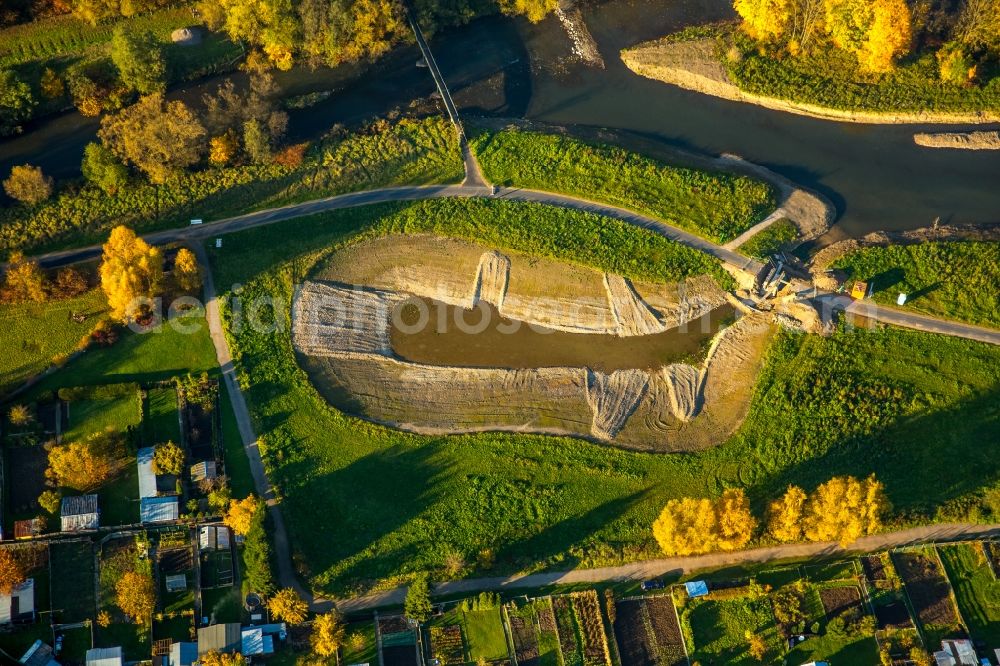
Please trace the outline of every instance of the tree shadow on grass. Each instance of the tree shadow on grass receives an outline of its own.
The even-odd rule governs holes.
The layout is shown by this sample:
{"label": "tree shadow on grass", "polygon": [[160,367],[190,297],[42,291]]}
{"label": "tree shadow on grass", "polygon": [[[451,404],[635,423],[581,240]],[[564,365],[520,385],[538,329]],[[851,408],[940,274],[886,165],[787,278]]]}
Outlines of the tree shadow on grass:
{"label": "tree shadow on grass", "polygon": [[983,394],[914,416],[902,417],[879,431],[856,437],[833,446],[823,455],[786,468],[755,491],[774,498],[789,484],[796,484],[810,490],[834,476],[850,474],[860,478],[873,473],[885,484],[889,498],[897,510],[930,514],[943,503],[968,494],[1000,480],[1000,458],[997,454],[996,442],[1000,441],[1000,384]]}
{"label": "tree shadow on grass", "polygon": [[943,281],[937,281],[916,291],[908,296],[908,301],[915,301],[940,289],[943,285]]}

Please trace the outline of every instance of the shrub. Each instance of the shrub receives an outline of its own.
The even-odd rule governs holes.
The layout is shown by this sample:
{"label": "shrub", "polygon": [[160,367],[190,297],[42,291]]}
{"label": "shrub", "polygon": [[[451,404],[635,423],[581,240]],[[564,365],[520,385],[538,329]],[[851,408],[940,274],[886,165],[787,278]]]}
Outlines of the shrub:
{"label": "shrub", "polygon": [[100,143],[92,142],[85,147],[82,165],[82,171],[85,178],[102,190],[105,194],[113,195],[123,188],[128,182],[129,174],[128,168],[115,156],[113,152]]}
{"label": "shrub", "polygon": [[56,515],[60,512],[61,495],[58,491],[52,490],[46,490],[39,495],[38,502],[42,509],[52,515]]}
{"label": "shrub", "polygon": [[975,77],[976,70],[974,61],[966,52],[963,46],[956,42],[947,43],[938,51],[936,56],[938,61],[939,73],[941,80],[953,84],[966,84]]}
{"label": "shrub", "polygon": [[53,192],[54,182],[52,178],[44,175],[41,168],[28,165],[13,166],[10,175],[3,183],[4,190],[11,197],[23,203],[31,205],[36,204],[49,198]]}

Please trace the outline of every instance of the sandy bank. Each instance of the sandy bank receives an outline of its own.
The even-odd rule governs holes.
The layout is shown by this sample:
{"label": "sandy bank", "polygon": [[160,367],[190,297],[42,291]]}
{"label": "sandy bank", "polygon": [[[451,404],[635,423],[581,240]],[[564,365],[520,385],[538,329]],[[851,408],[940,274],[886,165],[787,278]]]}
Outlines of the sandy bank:
{"label": "sandy bank", "polygon": [[743,91],[731,81],[716,53],[715,39],[710,38],[674,43],[663,39],[644,43],[622,51],[620,55],[626,66],[639,75],[694,91],[729,100],[753,104],[769,109],[822,119],[865,124],[980,124],[1000,121],[1000,114],[988,112],[872,112],[843,110],[759,95]]}
{"label": "sandy bank", "polygon": [[918,133],[914,135],[914,142],[918,145],[931,148],[971,150],[1000,150],[1000,131],[982,131],[978,132],[942,133]]}

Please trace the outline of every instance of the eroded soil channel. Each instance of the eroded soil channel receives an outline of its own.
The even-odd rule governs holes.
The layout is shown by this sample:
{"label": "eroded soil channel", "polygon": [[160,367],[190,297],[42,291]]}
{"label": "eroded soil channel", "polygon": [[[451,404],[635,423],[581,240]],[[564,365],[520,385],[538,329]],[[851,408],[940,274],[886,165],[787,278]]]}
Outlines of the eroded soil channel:
{"label": "eroded soil channel", "polygon": [[481,368],[505,368],[584,367],[608,373],[618,370],[653,370],[675,362],[699,363],[704,357],[713,336],[723,327],[735,321],[735,310],[728,303],[682,326],[657,334],[627,337],[613,335],[565,332],[504,317],[492,304],[482,301],[473,309],[462,308],[429,298],[414,296],[399,304],[391,317],[390,341],[393,352],[403,360],[427,365]]}

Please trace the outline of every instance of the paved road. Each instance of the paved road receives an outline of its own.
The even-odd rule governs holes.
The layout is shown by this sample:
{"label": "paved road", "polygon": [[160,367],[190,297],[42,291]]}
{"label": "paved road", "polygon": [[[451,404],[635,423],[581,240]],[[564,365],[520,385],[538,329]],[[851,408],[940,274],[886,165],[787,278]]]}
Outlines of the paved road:
{"label": "paved road", "polygon": [[290,544],[281,511],[263,465],[251,417],[240,386],[222,325],[218,301],[209,262],[202,246],[199,242],[194,248],[203,272],[203,286],[207,320],[211,339],[214,345],[223,380],[228,392],[242,442],[247,455],[256,492],[265,501],[272,525],[271,536],[274,548],[280,586],[294,588],[303,598],[310,599],[310,595],[297,579],[292,562]]}
{"label": "paved road", "polygon": [[[515,576],[471,579],[439,583],[433,589],[435,595],[465,594],[486,590],[504,590],[536,588],[559,584],[586,584],[640,580],[738,565],[756,564],[803,558],[813,558],[853,552],[869,552],[919,543],[942,542],[1000,536],[1000,525],[941,524],[864,537],[847,550],[834,543],[807,543],[782,545],[728,553],[715,553],[698,556],[668,558],[638,562],[619,566]],[[401,587],[386,591],[336,602],[337,608],[344,613],[360,612],[384,606],[403,604],[407,588]],[[325,611],[330,606],[323,604],[318,607]]]}
{"label": "paved road", "polygon": [[[667,238],[707,253],[738,269],[756,275],[762,268],[761,264],[733,251],[691,233],[629,210],[573,196],[530,189],[481,187],[468,185],[430,185],[393,187],[351,193],[255,212],[207,223],[152,233],[142,237],[150,243],[159,245],[208,238],[268,225],[322,212],[387,202],[413,201],[449,197],[480,197],[539,203],[598,214],[617,219],[651,230]],[[98,257],[101,252],[100,244],[87,247],[49,253],[35,257],[42,266],[55,267]]]}

